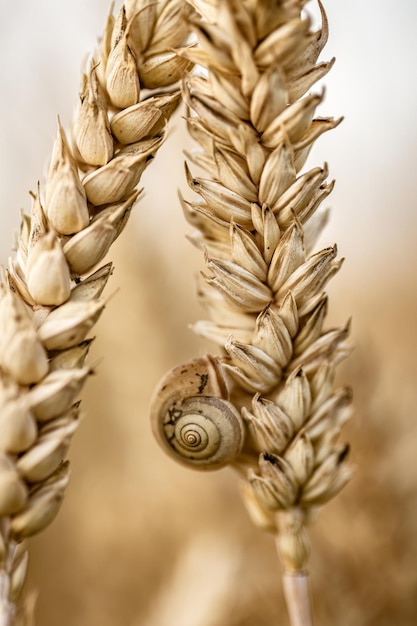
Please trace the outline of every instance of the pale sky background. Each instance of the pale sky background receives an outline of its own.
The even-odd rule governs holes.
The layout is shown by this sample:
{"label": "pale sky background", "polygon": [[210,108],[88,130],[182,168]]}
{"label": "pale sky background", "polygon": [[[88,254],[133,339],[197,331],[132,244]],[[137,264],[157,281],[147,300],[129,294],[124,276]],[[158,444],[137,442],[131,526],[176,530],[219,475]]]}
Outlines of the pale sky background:
{"label": "pale sky background", "polygon": [[[416,189],[415,156],[417,149],[417,91],[414,80],[417,49],[415,26],[417,19],[417,3],[405,0],[394,5],[386,0],[338,2],[325,2],[330,24],[330,40],[321,58],[338,57],[330,76],[325,77],[326,97],[319,113],[336,117],[344,115],[345,121],[336,130],[321,138],[310,157],[311,166],[329,161],[330,176],[337,179],[336,189],[326,203],[332,207],[331,221],[322,238],[326,245],[337,241],[340,254],[349,258],[343,269],[344,281],[357,280],[358,271],[363,285],[371,285],[382,277],[400,279],[406,270],[416,266]],[[21,208],[30,209],[29,191],[44,174],[56,128],[56,114],[60,114],[63,124],[68,126],[76,101],[83,57],[93,48],[105,22],[108,8],[108,0],[47,0],[7,2],[0,0],[0,25],[2,56],[0,67],[0,172],[1,198],[0,261],[5,262],[10,252]],[[161,220],[173,219],[175,223],[168,237],[181,237],[186,229],[176,197],[176,189],[182,178],[181,120],[177,120],[175,132],[160,157],[143,179],[147,196],[145,214],[141,219],[140,206],[134,219],[141,228],[149,228],[149,237],[160,235]]]}

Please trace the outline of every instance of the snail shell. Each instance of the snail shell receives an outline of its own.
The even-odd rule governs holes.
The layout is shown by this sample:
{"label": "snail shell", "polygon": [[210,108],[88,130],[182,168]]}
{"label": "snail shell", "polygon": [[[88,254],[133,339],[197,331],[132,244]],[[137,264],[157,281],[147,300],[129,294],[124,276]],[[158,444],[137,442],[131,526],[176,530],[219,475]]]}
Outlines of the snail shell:
{"label": "snail shell", "polygon": [[151,408],[151,419],[154,435],[165,451],[179,462],[202,470],[217,469],[233,461],[241,451],[244,439],[244,426],[238,410],[227,399],[227,391],[218,360],[210,356],[196,359],[173,369],[164,376],[154,393]]}

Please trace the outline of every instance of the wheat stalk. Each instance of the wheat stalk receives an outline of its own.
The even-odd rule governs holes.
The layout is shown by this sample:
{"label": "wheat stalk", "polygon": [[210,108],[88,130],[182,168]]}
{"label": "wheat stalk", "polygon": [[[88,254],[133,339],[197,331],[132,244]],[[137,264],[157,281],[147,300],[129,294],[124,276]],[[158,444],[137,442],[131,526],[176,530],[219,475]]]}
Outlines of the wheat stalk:
{"label": "wheat stalk", "polygon": [[336,127],[341,120],[313,116],[324,95],[309,91],[329,70],[334,62],[316,62],[327,40],[327,20],[321,4],[322,27],[316,32],[304,10],[305,0],[191,0],[196,12],[188,19],[199,44],[178,53],[204,69],[185,78],[184,97],[189,108],[188,129],[200,147],[189,158],[207,174],[196,178],[186,166],[187,182],[200,199],[182,202],[186,217],[195,230],[191,240],[204,252],[207,269],[199,286],[199,297],[211,319],[196,323],[193,330],[221,346],[221,356],[201,358],[170,372],[156,389],[152,416],[155,432],[163,446],[177,458],[200,468],[220,467],[230,462],[241,477],[243,498],[255,524],[274,533],[283,568],[284,589],[293,626],[312,625],[307,566],[309,550],[306,528],[321,506],[341,490],[352,474],[346,460],[349,446],[337,443],[340,429],[349,416],[350,390],[334,388],[335,366],[349,353],[346,343],[349,327],[325,329],[328,300],[324,287],[341,266],[336,246],[314,252],[315,242],[328,216],[320,207],[333,188],[326,165],[305,171],[304,166],[313,143],[321,134]]}
{"label": "wheat stalk", "polygon": [[16,253],[10,261],[8,270],[2,268],[0,286],[0,407],[0,625],[8,626],[14,623],[16,602],[24,585],[28,555],[21,542],[50,524],[59,510],[69,478],[69,463],[64,459],[79,421],[80,404],[76,399],[93,368],[85,361],[92,341],[88,334],[106,306],[102,294],[112,270],[111,262],[97,268],[124,227],[140,192],[136,189],[142,174],[165,139],[167,122],[180,101],[180,92],[172,88],[190,62],[175,55],[171,47],[186,45],[188,26],[181,16],[183,9],[181,0],[126,0],[116,19],[110,14],[98,49],[83,76],[78,106],[69,138],[59,122],[46,184],[33,195],[31,215],[23,215]]}

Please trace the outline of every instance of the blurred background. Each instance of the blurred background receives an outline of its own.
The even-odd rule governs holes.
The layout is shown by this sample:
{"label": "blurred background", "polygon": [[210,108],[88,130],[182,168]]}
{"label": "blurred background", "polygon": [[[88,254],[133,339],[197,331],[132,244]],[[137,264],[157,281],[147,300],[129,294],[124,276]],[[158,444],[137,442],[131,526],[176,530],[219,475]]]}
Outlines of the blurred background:
{"label": "blurred background", "polygon": [[[116,292],[97,326],[92,359],[100,362],[83,395],[84,419],[71,447],[72,479],[59,516],[49,529],[32,541],[28,590],[38,592],[36,622],[42,626],[98,624],[105,626],[233,626],[287,624],[273,539],[253,527],[240,500],[237,479],[228,469],[213,474],[195,473],[174,464],[159,450],[150,433],[148,407],[153,387],[166,369],[209,350],[186,326],[204,315],[196,303],[193,284],[202,260],[185,238],[187,228],[177,198],[177,187],[183,187],[183,148],[189,146],[180,114],[176,117],[171,136],[141,180],[147,192],[110,257],[116,269],[106,293]],[[406,0],[399,3],[353,0],[349,3],[327,3],[331,37],[322,57],[338,59],[326,82],[326,97],[319,114],[346,117],[342,125],[319,140],[310,157],[310,165],[329,162],[330,176],[338,181],[328,202],[333,212],[320,244],[337,244],[346,264],[331,284],[329,326],[353,319],[354,354],[340,367],[339,380],[354,387],[355,415],[343,436],[352,443],[352,458],[357,468],[355,478],[335,500],[325,507],[311,530],[311,575],[318,626],[412,626],[417,620],[417,469],[416,452],[417,256],[416,165],[417,143],[415,69],[417,4]],[[78,95],[81,63],[103,29],[108,9],[107,0],[0,2],[1,63],[0,88],[0,263],[8,262],[21,208],[30,211],[29,192],[44,175],[60,115],[64,127],[69,125]]]}

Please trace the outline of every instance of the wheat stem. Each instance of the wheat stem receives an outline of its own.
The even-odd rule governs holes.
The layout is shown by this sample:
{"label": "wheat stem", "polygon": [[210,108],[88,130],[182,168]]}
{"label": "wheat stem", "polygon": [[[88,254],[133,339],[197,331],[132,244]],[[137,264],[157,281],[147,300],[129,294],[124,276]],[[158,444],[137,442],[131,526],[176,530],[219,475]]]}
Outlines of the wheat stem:
{"label": "wheat stem", "polygon": [[1,537],[3,548],[3,565],[0,571],[0,626],[12,626],[15,611],[14,603],[10,600],[12,583],[11,578],[11,567],[13,563],[14,553],[16,547],[14,543],[9,541],[9,525],[7,520],[0,520],[1,532]]}
{"label": "wheat stem", "polygon": [[309,578],[308,573],[295,573],[285,572],[282,577],[284,593],[290,619],[291,626],[313,626],[313,619],[310,599],[309,582]]}
{"label": "wheat stem", "polygon": [[10,587],[10,579],[8,573],[3,570],[0,573],[0,626],[11,626],[14,614],[14,608],[13,603],[11,603],[9,599]]}
{"label": "wheat stem", "polygon": [[309,588],[309,576],[307,566],[310,549],[306,529],[306,514],[302,509],[294,508],[276,514],[278,531],[275,538],[276,547],[283,567],[283,584],[284,594],[289,614],[291,626],[312,626],[313,622]]}

